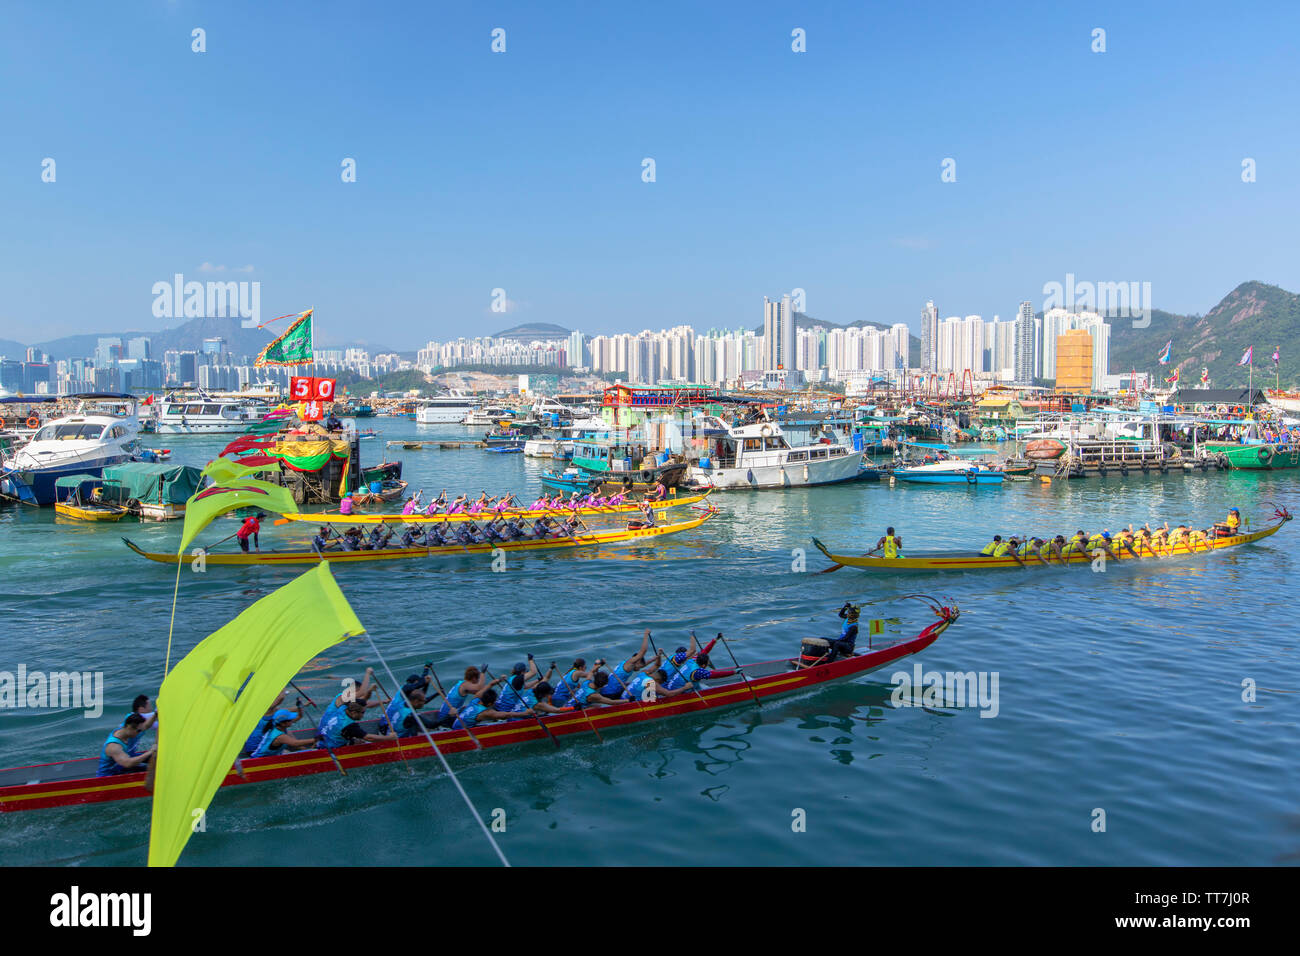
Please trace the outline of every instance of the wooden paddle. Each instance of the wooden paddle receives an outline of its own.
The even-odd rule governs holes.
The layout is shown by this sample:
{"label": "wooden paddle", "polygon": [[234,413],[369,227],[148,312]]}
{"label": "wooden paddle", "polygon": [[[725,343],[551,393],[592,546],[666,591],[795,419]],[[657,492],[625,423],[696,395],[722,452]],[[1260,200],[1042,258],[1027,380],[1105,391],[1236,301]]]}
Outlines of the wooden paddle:
{"label": "wooden paddle", "polygon": [[[693,681],[687,681],[692,690],[706,707],[710,707],[709,703],[703,697],[695,686]],[[671,658],[663,658],[660,654],[651,637],[650,641],[652,649],[654,649],[656,656],[660,656],[661,664],[666,660]],[[693,639],[695,639],[695,634],[693,630],[690,632]],[[696,646],[698,647],[698,641],[695,640]]]}
{"label": "wooden paddle", "polygon": [[[414,770],[410,767],[400,742],[400,732],[398,728],[389,723],[389,728],[394,734],[396,738],[396,744],[401,758],[409,773],[413,774]],[[379,691],[388,699],[389,705],[391,705],[394,699],[386,690],[380,682],[377,676],[374,676],[375,684]],[[386,712],[384,717],[385,721],[387,717]],[[388,708],[385,706],[385,713]]]}
{"label": "wooden paddle", "polygon": [[754,688],[753,688],[735,656],[721,632],[719,632],[717,636],[727,650],[733,661],[735,668],[745,682],[753,697],[757,706],[761,707],[761,703]]}
{"label": "wooden paddle", "polygon": [[[525,711],[533,716],[557,748],[560,748],[560,743],[551,730],[546,725],[540,716],[530,707]],[[521,691],[515,691],[521,702],[523,702],[522,693],[522,688]],[[490,670],[485,668],[484,673],[490,676]],[[510,683],[508,679],[507,684]]]}
{"label": "wooden paddle", "polygon": [[[448,697],[431,663],[429,665],[430,673],[438,687],[439,691],[449,708],[452,706]],[[483,748],[473,731],[466,725],[464,728],[474,743],[477,749],[482,750]]]}
{"label": "wooden paddle", "polygon": [[[590,716],[586,711],[585,707],[575,704],[575,708],[581,711],[586,719],[590,727],[603,745],[603,738],[600,734]],[[562,673],[560,679],[561,684],[568,688],[567,680]],[[570,699],[575,699],[572,690],[570,690]],[[552,661],[552,669],[556,666]]]}

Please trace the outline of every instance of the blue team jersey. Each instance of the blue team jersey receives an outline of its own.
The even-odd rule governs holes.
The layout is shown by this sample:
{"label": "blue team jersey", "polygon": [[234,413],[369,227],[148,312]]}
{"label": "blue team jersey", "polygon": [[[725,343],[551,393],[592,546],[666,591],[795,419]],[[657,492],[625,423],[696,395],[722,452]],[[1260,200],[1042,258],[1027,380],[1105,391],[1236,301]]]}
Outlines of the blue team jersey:
{"label": "blue team jersey", "polygon": [[138,756],[138,736],[130,741],[125,742],[115,736],[115,731],[108,735],[101,749],[101,754],[97,771],[98,776],[137,772],[139,767],[130,768],[122,767],[107,753],[107,746],[112,743],[117,743],[122,747],[126,755],[130,757]]}
{"label": "blue team jersey", "polygon": [[627,671],[624,663],[619,663],[605,684],[600,690],[601,695],[610,698],[617,698],[623,694],[628,684],[631,675]]}
{"label": "blue team jersey", "polygon": [[263,736],[262,740],[253,753],[253,758],[285,753],[290,752],[282,746],[276,747],[272,746],[278,738],[284,736],[285,732],[277,728],[273,728]]}

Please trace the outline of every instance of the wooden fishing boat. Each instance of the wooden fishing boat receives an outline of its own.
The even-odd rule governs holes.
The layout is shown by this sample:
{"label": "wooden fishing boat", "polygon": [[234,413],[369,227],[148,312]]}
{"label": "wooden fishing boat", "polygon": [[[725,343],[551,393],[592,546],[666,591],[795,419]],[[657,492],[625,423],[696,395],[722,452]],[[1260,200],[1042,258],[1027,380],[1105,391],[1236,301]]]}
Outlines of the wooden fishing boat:
{"label": "wooden fishing boat", "polygon": [[[396,524],[449,523],[486,520],[498,516],[497,512],[487,511],[474,514],[467,513],[426,515],[420,514],[344,515],[334,512],[285,514],[275,522],[304,522],[324,524]],[[630,515],[638,512],[640,502],[630,502],[619,505],[597,508],[580,508],[575,511],[567,508],[543,509],[508,509],[500,512],[499,517],[534,520],[546,516],[553,517],[575,515],[582,518],[606,515]],[[674,507],[699,504],[710,495],[711,489],[701,494],[672,497],[651,504],[656,513]]]}
{"label": "wooden fishing boat", "polygon": [[[646,702],[634,701],[542,717],[546,730],[530,715],[514,721],[481,724],[473,733],[484,749],[515,745],[545,739],[547,730],[557,737],[600,731],[734,706],[755,705],[757,701],[808,691],[828,684],[850,680],[926,649],[960,616],[956,606],[939,608],[940,619],[912,638],[889,645],[872,647],[848,658],[804,668],[797,657],[744,665],[740,675],[710,682],[696,694],[687,694]],[[0,770],[0,813],[149,797],[144,772],[96,777],[97,758],[83,758],[47,764]],[[435,756],[426,736],[413,736],[392,742],[356,745],[329,751],[318,749],[284,755],[245,759],[221,781],[224,787],[323,773]],[[444,730],[431,735],[442,754],[475,751],[474,739],[465,730]],[[375,721],[366,721],[362,726],[373,731]]]}
{"label": "wooden fishing boat", "polygon": [[352,495],[354,503],[361,506],[375,506],[401,499],[408,485],[408,481],[401,479],[385,479],[380,482],[381,491],[377,492],[371,491],[358,491]]}
{"label": "wooden fishing boat", "polygon": [[[889,559],[877,556],[857,556],[834,553],[814,537],[812,542],[821,552],[838,565],[882,573],[975,571],[1020,569],[1035,570],[1061,567],[1059,560],[1053,556],[1049,564],[1045,564],[1036,557],[1022,557],[1020,561],[1008,556],[999,557],[983,556],[969,552],[909,552],[903,557]],[[1261,530],[1227,537],[1212,538],[1192,546],[1182,543],[1172,548],[1163,548],[1158,553],[1145,548],[1139,558],[1128,552],[1115,549],[1120,562],[1152,562],[1171,557],[1184,557],[1232,548],[1257,541],[1276,533],[1293,516],[1283,508],[1275,514],[1277,522]],[[1065,556],[1067,562],[1075,564],[1092,563],[1094,556],[1086,553],[1072,553]]]}
{"label": "wooden fishing boat", "polygon": [[[204,557],[205,565],[271,565],[314,564],[325,558],[332,564],[431,557],[461,557],[481,554],[490,555],[497,549],[510,552],[520,552],[608,545],[645,543],[654,538],[696,528],[715,515],[718,510],[711,508],[691,520],[644,529],[604,529],[575,536],[470,544],[450,543],[441,547],[390,548],[350,551],[326,550],[323,554],[312,550],[244,552],[207,552]],[[137,554],[152,561],[173,565],[177,564],[177,556],[172,553],[147,552],[124,537],[125,544]]]}
{"label": "wooden fishing boat", "polygon": [[114,504],[100,499],[104,478],[87,474],[61,476],[55,480],[55,511],[57,515],[82,521],[117,521],[128,513],[128,508],[122,505]]}

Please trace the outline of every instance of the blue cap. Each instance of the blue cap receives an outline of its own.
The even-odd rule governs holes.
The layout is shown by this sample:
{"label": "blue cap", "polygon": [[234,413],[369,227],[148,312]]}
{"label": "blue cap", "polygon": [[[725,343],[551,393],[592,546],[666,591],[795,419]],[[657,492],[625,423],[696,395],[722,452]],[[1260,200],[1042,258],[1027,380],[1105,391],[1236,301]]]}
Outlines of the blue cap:
{"label": "blue cap", "polygon": [[1102,537],[1107,540],[1111,540],[1111,534],[1107,531],[1106,531],[1102,533]]}
{"label": "blue cap", "polygon": [[527,672],[527,665],[521,662],[519,663],[515,663],[512,668],[512,672],[516,674],[521,674]]}
{"label": "blue cap", "polygon": [[296,720],[298,715],[289,710],[281,709],[275,712],[272,719],[273,723],[277,723]]}

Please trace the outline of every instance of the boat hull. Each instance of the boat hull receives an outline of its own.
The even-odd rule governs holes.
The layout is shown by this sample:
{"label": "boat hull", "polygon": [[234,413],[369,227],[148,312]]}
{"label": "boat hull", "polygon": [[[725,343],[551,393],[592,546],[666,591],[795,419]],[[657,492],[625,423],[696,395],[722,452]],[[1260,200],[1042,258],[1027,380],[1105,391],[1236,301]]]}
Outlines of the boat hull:
{"label": "boat hull", "polygon": [[[960,615],[955,607],[945,617],[929,626],[912,639],[811,668],[793,669],[794,659],[748,665],[749,682],[737,679],[704,687],[699,694],[688,694],[647,702],[632,701],[541,718],[546,729],[533,717],[479,726],[473,734],[484,749],[540,741],[549,733],[561,737],[604,730],[745,704],[788,695],[855,678],[915,654],[930,646]],[[148,797],[144,772],[95,778],[95,757],[72,761],[0,771],[0,813]],[[389,743],[350,746],[331,752],[320,750],[242,760],[239,772],[232,770],[220,784],[226,787],[343,770],[436,756],[426,736],[412,736]],[[476,750],[474,739],[464,730],[447,730],[430,735],[443,755]]]}
{"label": "boat hull", "polygon": [[[837,564],[866,571],[892,574],[905,573],[1010,570],[1038,570],[1061,566],[1054,556],[1047,565],[1035,557],[1022,558],[1023,565],[1014,558],[973,555],[968,553],[919,554],[892,559],[835,554],[814,537],[813,544],[825,555]],[[1116,559],[1122,562],[1153,561],[1173,557],[1184,557],[1227,549],[1260,540],[1273,534],[1289,520],[1289,516],[1258,532],[1210,540],[1191,549],[1183,543],[1172,549],[1166,548],[1157,554],[1146,550],[1139,558],[1127,551],[1117,552],[1118,559],[1106,558],[1108,563]],[[1089,564],[1097,559],[1089,553],[1072,553],[1064,556],[1068,564]]]}
{"label": "boat hull", "polygon": [[1300,446],[1287,443],[1237,445],[1233,444],[1208,442],[1203,447],[1209,455],[1224,455],[1229,461],[1233,468],[1251,470],[1270,470],[1295,468],[1300,466]]}
{"label": "boat hull", "polygon": [[[314,564],[327,559],[331,565],[361,562],[436,557],[454,558],[481,554],[491,556],[497,551],[520,552],[643,543],[652,539],[696,528],[717,513],[711,510],[692,520],[651,528],[628,530],[610,530],[542,540],[520,540],[466,544],[453,543],[433,548],[419,547],[348,551],[328,550],[322,553],[312,551],[205,553],[202,560],[206,566],[279,565]],[[135,553],[152,561],[174,565],[179,560],[176,554],[146,552],[124,537],[125,544]]]}
{"label": "boat hull", "polygon": [[691,467],[687,477],[688,483],[721,491],[775,489],[833,484],[855,480],[859,477],[863,459],[861,454],[852,452],[837,457],[801,462],[734,468],[709,468]]}
{"label": "boat hull", "polygon": [[893,473],[894,477],[901,481],[915,483],[972,486],[999,485],[1004,481],[1005,473],[984,471],[976,472],[929,472],[904,468],[896,468]]}
{"label": "boat hull", "polygon": [[29,503],[45,506],[54,504],[56,500],[56,481],[61,477],[83,474],[95,476],[101,476],[105,467],[133,460],[129,454],[117,454],[102,457],[88,461],[79,461],[66,466],[35,470],[17,470],[14,476],[30,490],[32,498]]}

